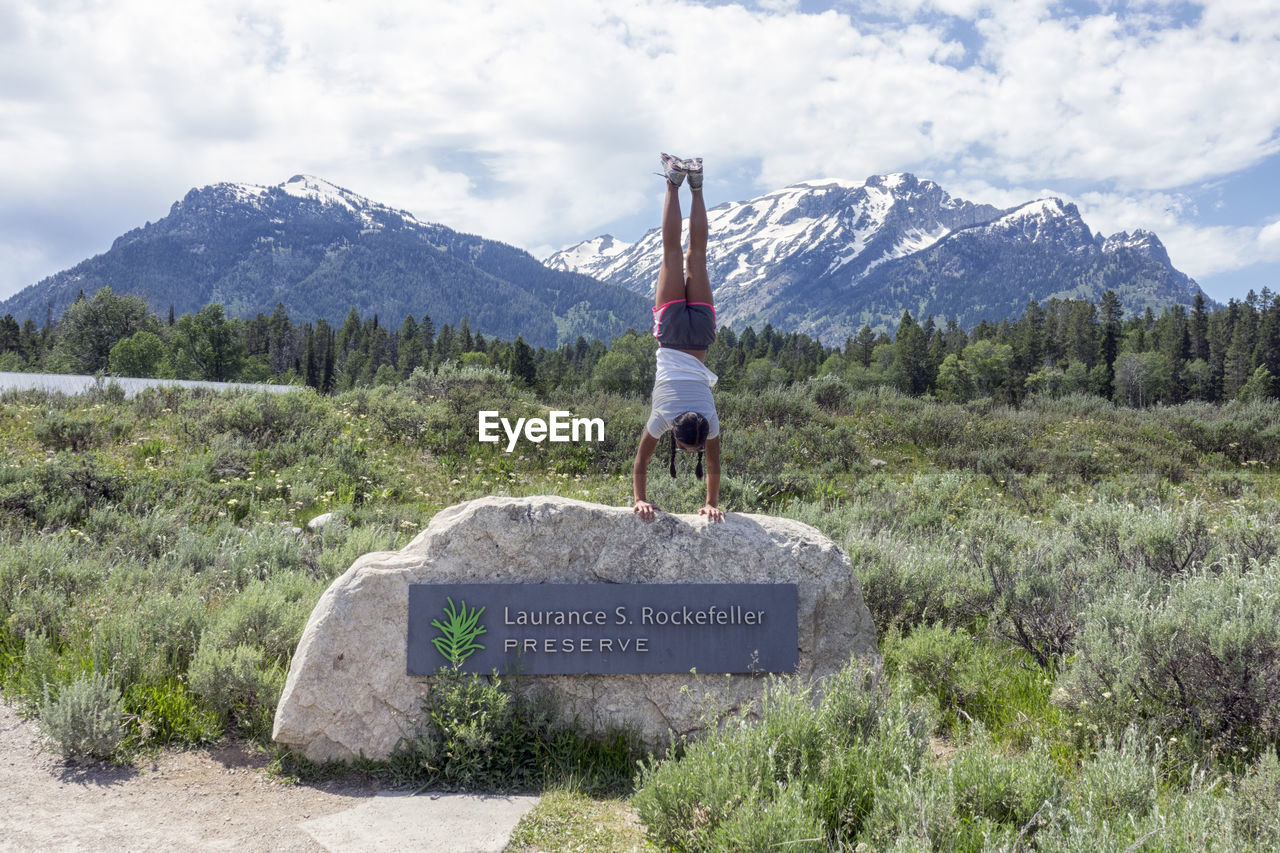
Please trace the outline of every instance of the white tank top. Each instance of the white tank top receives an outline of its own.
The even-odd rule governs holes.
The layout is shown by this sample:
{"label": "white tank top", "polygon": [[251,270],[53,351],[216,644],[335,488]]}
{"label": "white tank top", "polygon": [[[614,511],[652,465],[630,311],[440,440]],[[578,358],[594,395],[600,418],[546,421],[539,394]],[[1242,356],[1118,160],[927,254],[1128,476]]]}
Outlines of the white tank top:
{"label": "white tank top", "polygon": [[675,418],[688,410],[705,416],[709,425],[708,439],[719,435],[719,424],[711,389],[719,378],[696,357],[676,350],[658,348],[657,353],[657,364],[650,416],[646,425],[647,432],[654,438],[658,438],[672,427]]}

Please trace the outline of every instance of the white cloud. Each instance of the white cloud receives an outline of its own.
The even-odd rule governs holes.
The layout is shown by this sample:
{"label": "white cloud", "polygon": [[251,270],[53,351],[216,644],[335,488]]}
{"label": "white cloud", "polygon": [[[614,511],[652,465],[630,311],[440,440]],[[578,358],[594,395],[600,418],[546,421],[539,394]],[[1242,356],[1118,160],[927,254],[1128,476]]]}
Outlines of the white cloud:
{"label": "white cloud", "polygon": [[[901,26],[868,26],[840,13],[800,14],[793,0],[707,6],[673,0],[604,3],[566,0],[555,7],[499,0],[392,2],[373,7],[297,0],[193,0],[175,5],[147,0],[65,5],[32,1],[0,7],[0,225],[32,218],[48,223],[22,257],[63,257],[75,240],[77,258],[102,250],[113,236],[162,212],[190,186],[225,180],[275,183],[305,171],[449,226],[529,246],[563,245],[653,204],[656,151],[706,155],[712,181],[745,174],[759,190],[820,176],[856,177],[908,168],[962,196],[965,186],[1045,187],[1101,182],[1110,197],[1150,199],[1130,212],[1145,215],[1183,186],[1232,173],[1280,152],[1280,99],[1258,96],[1280,88],[1280,15],[1268,1],[1213,4],[1193,26],[1166,26],[1160,4],[1144,4],[1144,16],[1056,19],[1047,0],[1017,4],[979,0],[886,0],[878,9],[901,16]],[[945,16],[969,20],[986,40],[980,56],[966,51]],[[1134,223],[1159,231],[1180,264],[1171,229],[1196,230],[1185,216]],[[1204,266],[1226,264],[1225,235],[1205,230]],[[28,265],[20,278],[0,278],[0,295],[33,281]],[[1124,206],[1099,202],[1096,217],[1120,220]]]}
{"label": "white cloud", "polygon": [[1257,242],[1262,251],[1268,253],[1268,259],[1275,260],[1280,260],[1280,219],[1258,230]]}

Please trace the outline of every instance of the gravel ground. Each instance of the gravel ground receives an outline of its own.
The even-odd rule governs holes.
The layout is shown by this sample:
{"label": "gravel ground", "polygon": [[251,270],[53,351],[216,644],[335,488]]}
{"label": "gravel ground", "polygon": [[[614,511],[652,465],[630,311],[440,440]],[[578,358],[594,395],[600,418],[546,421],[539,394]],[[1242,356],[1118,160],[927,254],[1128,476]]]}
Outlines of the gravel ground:
{"label": "gravel ground", "polygon": [[21,717],[11,705],[0,703],[0,840],[0,851],[139,850],[322,851],[298,823],[341,812],[366,802],[378,792],[375,786],[362,782],[341,781],[314,786],[285,784],[270,777],[264,769],[268,759],[238,743],[199,750],[165,752],[130,767],[68,764],[42,744],[36,724]]}

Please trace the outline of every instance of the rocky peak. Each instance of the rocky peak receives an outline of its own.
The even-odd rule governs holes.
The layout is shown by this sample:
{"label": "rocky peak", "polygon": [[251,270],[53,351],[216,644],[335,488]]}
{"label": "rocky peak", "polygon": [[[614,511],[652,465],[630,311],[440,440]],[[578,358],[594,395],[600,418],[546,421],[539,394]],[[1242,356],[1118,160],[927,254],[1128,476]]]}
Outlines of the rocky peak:
{"label": "rocky peak", "polygon": [[992,234],[1004,239],[1023,240],[1038,243],[1050,243],[1073,253],[1089,255],[1098,253],[1098,245],[1096,237],[1082,218],[1076,205],[1057,198],[1046,198],[1033,201],[1011,209],[984,227]]}
{"label": "rocky peak", "polygon": [[1102,245],[1102,252],[1111,252],[1130,251],[1164,264],[1171,264],[1167,250],[1156,234],[1148,230],[1139,228],[1132,232],[1122,231],[1108,237]]}

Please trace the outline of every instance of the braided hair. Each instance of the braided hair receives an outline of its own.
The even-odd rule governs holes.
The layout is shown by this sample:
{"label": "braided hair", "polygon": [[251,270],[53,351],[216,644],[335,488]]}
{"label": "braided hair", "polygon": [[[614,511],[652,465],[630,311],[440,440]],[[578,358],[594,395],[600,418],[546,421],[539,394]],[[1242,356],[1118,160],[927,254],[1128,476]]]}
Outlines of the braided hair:
{"label": "braided hair", "polygon": [[669,469],[671,477],[676,477],[675,463],[677,440],[683,444],[699,447],[697,464],[695,474],[698,479],[703,479],[702,457],[710,426],[707,418],[695,412],[689,411],[679,415],[674,419],[671,434],[670,462]]}

